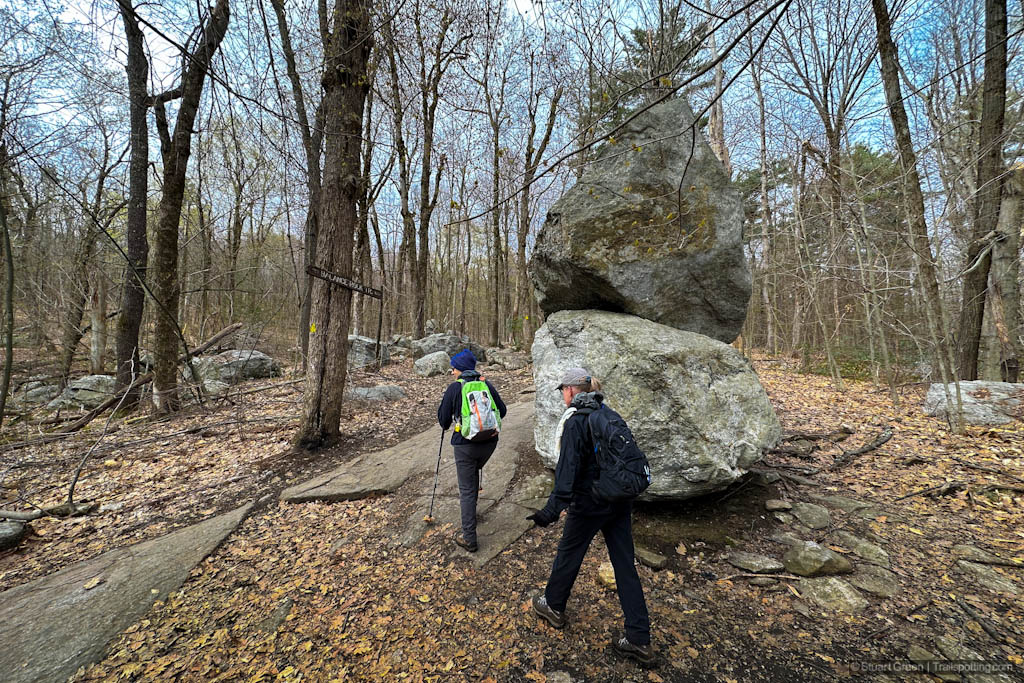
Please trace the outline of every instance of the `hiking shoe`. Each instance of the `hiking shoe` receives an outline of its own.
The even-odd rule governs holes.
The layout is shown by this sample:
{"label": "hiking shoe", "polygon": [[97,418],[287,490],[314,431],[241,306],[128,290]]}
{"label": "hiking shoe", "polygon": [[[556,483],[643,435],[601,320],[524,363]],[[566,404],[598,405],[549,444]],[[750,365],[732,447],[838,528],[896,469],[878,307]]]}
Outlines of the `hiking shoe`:
{"label": "hiking shoe", "polygon": [[564,612],[557,611],[548,605],[545,595],[541,594],[533,598],[532,602],[533,608],[536,614],[544,619],[552,626],[557,629],[563,628],[567,623],[567,618]]}
{"label": "hiking shoe", "polygon": [[464,540],[464,538],[460,536],[455,536],[454,540],[456,544],[460,547],[464,549],[468,552],[473,553],[477,552],[478,548],[478,543],[474,542],[470,543]]}
{"label": "hiking shoe", "polygon": [[638,645],[631,643],[625,636],[612,643],[614,651],[621,656],[633,659],[643,664],[653,664],[655,661],[655,655],[649,645]]}

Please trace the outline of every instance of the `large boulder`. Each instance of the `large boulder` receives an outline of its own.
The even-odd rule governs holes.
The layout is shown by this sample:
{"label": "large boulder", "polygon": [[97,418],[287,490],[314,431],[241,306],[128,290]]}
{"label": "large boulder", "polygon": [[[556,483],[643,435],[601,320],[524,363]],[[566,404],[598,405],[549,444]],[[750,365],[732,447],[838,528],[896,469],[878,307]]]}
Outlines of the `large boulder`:
{"label": "large boulder", "polygon": [[[350,335],[348,338],[349,343],[348,366],[351,369],[367,367],[376,363],[376,339],[357,335]],[[382,362],[386,364],[390,359],[389,349],[386,342],[382,342],[381,346]]]}
{"label": "large boulder", "polygon": [[[989,425],[1006,424],[1021,418],[1024,413],[1024,385],[1012,383],[984,381],[960,381],[960,389],[964,420],[971,425]],[[923,408],[925,415],[945,417],[947,413],[944,386],[941,382],[930,385],[924,403]],[[955,386],[950,384],[945,385],[955,403]]]}
{"label": "large boulder", "polygon": [[450,358],[466,348],[472,351],[479,364],[487,363],[487,354],[485,348],[471,341],[467,335],[462,337],[449,333],[436,333],[410,342],[414,358],[418,359],[429,354],[444,351]]}
{"label": "large boulder", "polygon": [[653,482],[642,498],[650,500],[684,499],[721,489],[743,475],[780,437],[781,428],[765,392],[752,368],[735,348],[712,339],[624,314],[592,311],[562,311],[551,315],[536,334],[532,352],[536,397],[535,439],[537,450],[546,466],[555,466],[554,431],[564,408],[556,388],[562,373],[571,366],[582,366],[600,380],[608,404],[625,418],[651,463]]}
{"label": "large boulder", "polygon": [[241,350],[230,350],[211,356],[196,358],[193,362],[199,375],[205,382],[210,381],[234,384],[245,380],[280,376],[281,370],[280,366],[274,359],[259,351],[247,349]]}
{"label": "large boulder", "polygon": [[450,356],[444,351],[437,351],[426,355],[418,359],[414,363],[414,371],[418,376],[428,377],[445,374],[450,371]]}
{"label": "large boulder", "polygon": [[537,238],[529,270],[539,305],[547,315],[560,310],[597,309],[629,313],[658,323],[731,342],[737,337],[744,321],[752,282],[742,248],[742,210],[739,192],[730,185],[724,169],[700,134],[694,132],[692,112],[684,97],[664,102],[637,117],[598,152],[598,159],[589,165],[577,184],[553,205]]}
{"label": "large boulder", "polygon": [[521,369],[525,367],[529,364],[530,360],[527,354],[509,349],[504,349],[496,347],[491,347],[486,350],[487,359],[490,364],[500,366],[506,370],[512,371]]}
{"label": "large boulder", "polygon": [[92,409],[105,402],[115,394],[116,377],[109,375],[89,375],[71,381],[61,394],[47,404],[47,408],[51,410],[70,408],[77,408]]}

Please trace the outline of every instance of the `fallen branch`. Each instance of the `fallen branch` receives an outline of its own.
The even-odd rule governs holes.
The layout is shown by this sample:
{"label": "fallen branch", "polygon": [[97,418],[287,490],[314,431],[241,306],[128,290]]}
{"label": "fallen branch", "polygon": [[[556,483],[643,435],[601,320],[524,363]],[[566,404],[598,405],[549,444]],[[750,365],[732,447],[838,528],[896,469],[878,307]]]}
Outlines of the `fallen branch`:
{"label": "fallen branch", "polygon": [[969,462],[955,456],[951,459],[966,467],[1002,476],[1024,484],[1024,478],[1018,477],[1017,476],[1001,470]]}
{"label": "fallen branch", "polygon": [[[119,394],[112,397],[73,422],[62,431],[35,439],[6,445],[0,448],[0,452],[6,452],[30,446],[43,444],[62,439],[78,431],[100,414],[119,403],[123,396]],[[187,356],[179,357],[179,362],[187,360],[192,356],[199,354],[208,349],[226,336],[236,331],[241,327],[243,323],[234,323],[220,331],[203,344],[191,350]],[[152,381],[154,373],[147,373],[137,378],[125,391],[130,392]]]}
{"label": "fallen branch", "polygon": [[893,502],[920,495],[928,494],[935,491],[937,495],[942,495],[960,488],[966,488],[965,482],[944,482],[946,483],[912,492],[896,498]]}
{"label": "fallen branch", "polygon": [[957,605],[972,619],[996,642],[1010,645],[1007,639],[979,613],[965,601],[963,597],[958,595],[956,598]]}
{"label": "fallen branch", "polygon": [[80,516],[89,513],[98,506],[94,503],[80,503],[72,505],[64,504],[43,509],[39,509],[28,512],[24,512],[0,510],[0,518],[7,519],[13,521],[20,521],[29,522],[46,516],[61,517],[69,517]]}
{"label": "fallen branch", "polygon": [[894,434],[894,432],[891,426],[886,426],[883,430],[874,440],[862,447],[850,452],[843,452],[841,456],[836,459],[829,469],[832,471],[842,468],[851,463],[854,459],[883,445],[891,439]]}

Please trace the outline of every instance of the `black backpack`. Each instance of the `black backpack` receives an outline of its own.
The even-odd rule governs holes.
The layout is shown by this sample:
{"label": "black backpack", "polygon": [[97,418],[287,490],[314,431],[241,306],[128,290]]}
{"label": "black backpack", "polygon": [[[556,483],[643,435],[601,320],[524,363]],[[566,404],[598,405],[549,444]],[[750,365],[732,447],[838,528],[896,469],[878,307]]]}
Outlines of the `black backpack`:
{"label": "black backpack", "polygon": [[611,503],[633,500],[649,487],[651,480],[649,461],[638,446],[628,426],[622,417],[609,407],[602,405],[600,409],[589,411],[585,409],[578,411],[585,414],[590,431],[600,472],[593,485],[591,493],[595,499]]}

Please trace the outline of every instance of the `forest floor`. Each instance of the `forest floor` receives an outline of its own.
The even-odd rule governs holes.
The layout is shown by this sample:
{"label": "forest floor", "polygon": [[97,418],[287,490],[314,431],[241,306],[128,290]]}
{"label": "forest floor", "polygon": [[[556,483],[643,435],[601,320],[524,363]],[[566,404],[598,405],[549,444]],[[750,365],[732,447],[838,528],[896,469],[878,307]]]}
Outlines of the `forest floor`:
{"label": "forest floor", "polygon": [[[825,377],[798,373],[788,360],[757,358],[753,361],[787,434],[853,432],[846,440],[816,439],[817,450],[799,455],[770,452],[757,469],[784,477],[750,476],[727,491],[677,505],[637,505],[634,518],[636,541],[669,557],[662,571],[640,566],[660,665],[647,670],[616,658],[607,645],[622,629],[617,596],[598,581],[597,568],[608,557],[600,539],[591,547],[569,604],[570,626],[557,632],[533,616],[529,602],[546,581],[562,525],[531,530],[480,569],[453,550],[451,526],[438,524],[410,549],[390,542],[408,518],[425,481],[414,482],[390,496],[340,503],[283,504],[275,497],[283,488],[429,428],[448,377],[417,378],[408,361],[351,377],[356,385],[400,384],[409,397],[387,405],[351,401],[345,408],[343,440],[332,449],[313,454],[290,448],[301,407],[301,383],[285,379],[241,384],[227,400],[162,419],[96,420],[82,433],[63,441],[13,450],[0,443],[0,506],[63,503],[72,471],[92,448],[74,498],[101,505],[89,516],[34,521],[34,533],[17,550],[0,553],[0,592],[117,547],[156,537],[260,498],[266,499],[220,548],[194,569],[185,584],[112,643],[104,660],[79,672],[73,680],[240,680],[703,681],[916,680],[905,673],[863,676],[866,662],[902,662],[912,646],[1015,666],[1001,681],[1024,676],[1024,600],[983,586],[959,568],[954,546],[966,543],[1011,560],[1024,555],[1024,422],[952,435],[942,421],[921,414],[922,386],[906,386],[895,409],[886,389],[851,380],[841,392]],[[785,549],[769,537],[793,529],[858,561],[833,535],[843,528],[886,548],[901,589],[889,599],[866,594],[867,608],[857,613],[829,613],[808,600],[795,577],[758,588],[725,560],[736,549],[779,557]],[[816,531],[788,526],[765,511],[765,499],[806,501],[832,495],[872,503],[869,516],[832,509],[829,526]],[[532,399],[532,378],[529,369],[489,375],[507,402]],[[894,431],[891,440],[834,470],[835,459],[873,440],[888,426]],[[1024,585],[1024,568],[993,566],[996,575]],[[540,461],[528,465],[524,476],[541,471]],[[4,440],[30,437],[7,429]]]}

